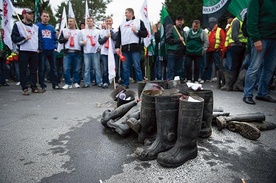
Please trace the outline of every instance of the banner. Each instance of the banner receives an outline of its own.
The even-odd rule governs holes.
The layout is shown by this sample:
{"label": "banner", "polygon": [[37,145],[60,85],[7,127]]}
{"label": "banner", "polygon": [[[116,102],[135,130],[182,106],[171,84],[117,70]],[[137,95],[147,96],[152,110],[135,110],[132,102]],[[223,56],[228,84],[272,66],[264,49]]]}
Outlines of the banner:
{"label": "banner", "polygon": [[109,77],[108,75],[110,83],[112,83],[112,79],[116,77],[116,67],[115,63],[114,52],[112,44],[112,40],[110,36],[109,38],[109,42],[108,55],[108,69]]}
{"label": "banner", "polygon": [[166,33],[174,24],[172,20],[164,6],[162,6],[161,15],[161,19],[160,24],[161,22],[160,29],[160,44],[158,45],[159,55],[160,56],[165,56],[166,54],[166,50],[165,35]]}
{"label": "banner", "polygon": [[150,24],[148,16],[148,11],[147,0],[144,0],[144,2],[141,8],[140,12],[142,17],[142,21],[143,21],[145,26],[147,30],[148,35],[147,36],[146,38],[143,38],[145,48],[146,46],[147,48],[150,44],[151,38],[151,31]]}
{"label": "banner", "polygon": [[[67,20],[65,7],[63,7],[62,19],[61,20],[59,31],[59,37],[61,33],[65,26],[66,29],[67,27]],[[62,44],[58,43],[57,52],[59,52],[63,49],[63,45],[65,44]]]}
{"label": "banner", "polygon": [[[208,21],[210,17],[214,17],[218,20],[224,14],[227,9],[228,5],[230,4],[231,0],[211,0],[213,1],[207,0],[203,0],[203,7],[202,14],[203,22],[202,24],[204,27],[208,27]],[[238,0],[236,1],[240,1],[242,0]]]}
{"label": "banner", "polygon": [[3,39],[5,44],[12,50],[13,49],[11,37],[12,29],[12,25],[11,25],[13,20],[12,19],[12,15],[15,11],[13,5],[10,0],[3,0],[3,8],[2,15],[3,13],[1,25],[4,31]]}
{"label": "banner", "polygon": [[244,17],[245,13],[246,15],[248,4],[249,6],[249,0],[232,0],[227,9],[230,13],[237,17],[239,20],[243,21]]}

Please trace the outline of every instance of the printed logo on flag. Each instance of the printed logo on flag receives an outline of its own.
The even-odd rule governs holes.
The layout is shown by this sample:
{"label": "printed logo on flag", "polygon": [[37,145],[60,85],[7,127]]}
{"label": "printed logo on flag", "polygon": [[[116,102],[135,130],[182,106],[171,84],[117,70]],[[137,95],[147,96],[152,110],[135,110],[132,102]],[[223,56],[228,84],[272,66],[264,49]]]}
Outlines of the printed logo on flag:
{"label": "printed logo on flag", "polygon": [[[203,14],[210,14],[214,13],[218,11],[225,6],[228,1],[229,0],[208,0],[208,1],[204,0],[203,10]],[[204,2],[206,1],[206,3]]]}

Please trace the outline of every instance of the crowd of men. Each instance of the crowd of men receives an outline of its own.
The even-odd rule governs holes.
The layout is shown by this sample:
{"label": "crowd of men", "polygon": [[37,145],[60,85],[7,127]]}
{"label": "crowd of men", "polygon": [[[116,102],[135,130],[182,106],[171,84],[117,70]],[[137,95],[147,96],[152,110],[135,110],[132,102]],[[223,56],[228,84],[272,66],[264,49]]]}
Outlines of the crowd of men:
{"label": "crowd of men", "polygon": [[[76,29],[76,22],[74,18],[68,18],[68,27],[59,32],[55,30],[53,26],[49,24],[49,13],[44,10],[41,14],[41,22],[33,25],[34,11],[26,8],[22,12],[23,20],[14,24],[11,37],[13,42],[17,46],[19,65],[19,71],[16,72],[24,95],[29,95],[28,85],[33,93],[42,93],[46,91],[45,76],[45,69],[48,62],[50,70],[50,79],[53,89],[88,88],[92,85],[107,88],[111,83],[108,76],[108,59],[109,41],[111,41],[116,67],[116,77],[114,82],[119,83],[125,87],[129,88],[131,78],[138,82],[146,78],[152,80],[171,80],[178,78],[184,82],[203,83],[210,80],[217,80],[217,87],[226,91],[244,91],[243,101],[248,104],[255,104],[253,97],[254,88],[258,88],[255,99],[276,103],[269,95],[269,86],[273,84],[275,75],[276,57],[276,35],[275,24],[268,21],[268,17],[275,16],[274,10],[268,9],[273,1],[265,1],[262,6],[252,1],[248,8],[247,20],[242,21],[230,14],[227,18],[227,24],[226,29],[219,27],[216,17],[210,17],[207,29],[202,29],[200,20],[193,20],[191,28],[184,27],[184,17],[180,15],[176,17],[175,24],[165,27],[165,36],[160,38],[160,23],[152,25],[153,39],[145,52],[142,39],[148,36],[148,32],[143,22],[139,19],[135,18],[133,9],[128,7],[125,11],[125,19],[117,30],[112,27],[113,19],[107,16],[101,30],[94,27],[94,19],[90,17],[80,25],[80,29]],[[5,53],[2,38],[1,41],[1,68],[0,85],[7,86],[4,74]],[[56,50],[58,42],[63,45],[62,55]],[[243,24],[247,24],[247,35],[242,31]],[[60,87],[61,77],[64,77],[64,86]],[[262,14],[263,10],[269,12],[271,16]],[[144,68],[149,64],[149,70]],[[212,71],[213,64],[216,72]],[[83,85],[80,83],[83,78]],[[39,83],[40,89],[36,84]]]}

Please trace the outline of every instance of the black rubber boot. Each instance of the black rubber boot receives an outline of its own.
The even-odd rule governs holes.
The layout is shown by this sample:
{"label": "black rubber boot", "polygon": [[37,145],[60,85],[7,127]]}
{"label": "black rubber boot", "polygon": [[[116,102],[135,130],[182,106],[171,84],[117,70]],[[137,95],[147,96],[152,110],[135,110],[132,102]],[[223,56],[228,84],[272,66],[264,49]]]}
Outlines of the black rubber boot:
{"label": "black rubber boot", "polygon": [[108,110],[104,111],[102,116],[101,123],[103,126],[107,126],[107,122],[111,119],[116,119],[116,118],[124,116],[130,109],[136,105],[137,105],[137,101],[134,101],[124,104],[117,108],[113,110],[114,111]]}
{"label": "black rubber boot", "polygon": [[140,131],[138,135],[138,142],[143,143],[146,138],[156,133],[156,116],[155,111],[156,113],[155,106],[155,99],[156,95],[160,95],[162,93],[161,90],[144,90],[142,93],[141,109],[140,116]]}
{"label": "black rubber boot", "polygon": [[213,109],[213,91],[211,90],[201,90],[197,91],[189,91],[189,95],[193,96],[194,95],[198,95],[198,96],[203,98],[204,100],[204,106],[203,113],[201,131],[200,129],[199,137],[203,138],[207,138],[211,136],[212,132],[212,127]]}
{"label": "black rubber boot", "polygon": [[135,152],[138,158],[139,159],[143,161],[156,159],[158,154],[158,153],[166,151],[173,147],[175,143],[176,139],[177,122],[178,118],[179,98],[183,95],[179,93],[178,94],[166,95],[162,95],[156,96],[156,111],[157,129],[157,133],[155,141],[149,146],[138,147]]}
{"label": "black rubber boot", "polygon": [[[164,152],[158,154],[157,161],[160,164],[165,167],[177,167],[183,164],[190,159],[196,158],[198,153],[197,142],[198,137],[201,126],[201,122],[203,113],[204,99],[200,97],[196,96],[185,96],[180,98],[179,105],[178,125],[177,130],[177,140],[175,146],[168,151]],[[193,101],[189,101],[189,98],[193,98],[193,100],[197,100],[197,102]]]}
{"label": "black rubber boot", "polygon": [[124,116],[119,119],[120,120],[115,121],[112,119],[111,119],[107,122],[107,126],[111,128],[114,128],[117,133],[124,137],[128,135],[129,134],[131,130],[129,126],[127,125],[126,121],[130,118],[139,119],[140,117],[140,113],[138,105],[132,107]]}
{"label": "black rubber boot", "polygon": [[230,71],[225,71],[223,72],[225,79],[225,84],[222,88],[221,86],[221,90],[226,91],[232,91],[233,89],[233,85],[235,81],[235,73]]}
{"label": "black rubber boot", "polygon": [[233,86],[233,90],[236,91],[242,91],[244,90],[244,86],[245,78],[247,70],[243,69],[244,70],[241,70],[237,79],[237,80]]}
{"label": "black rubber boot", "polygon": [[224,81],[224,76],[221,69],[217,71],[217,89],[219,89],[225,84]]}

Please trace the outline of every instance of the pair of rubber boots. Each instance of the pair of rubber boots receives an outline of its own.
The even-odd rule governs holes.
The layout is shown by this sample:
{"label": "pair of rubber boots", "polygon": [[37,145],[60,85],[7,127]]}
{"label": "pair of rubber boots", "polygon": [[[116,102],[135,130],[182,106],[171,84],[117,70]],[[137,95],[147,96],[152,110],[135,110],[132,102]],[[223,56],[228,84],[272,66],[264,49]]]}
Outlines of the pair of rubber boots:
{"label": "pair of rubber boots", "polygon": [[164,94],[156,96],[156,109],[157,131],[156,138],[154,142],[149,146],[138,147],[135,152],[138,158],[143,161],[157,159],[157,162],[163,166],[168,167],[175,167],[179,166],[183,164],[188,160],[196,157],[198,149],[197,148],[197,140],[201,126],[203,111],[204,101],[201,97],[195,96],[186,96],[179,93],[168,95],[164,95]]}

